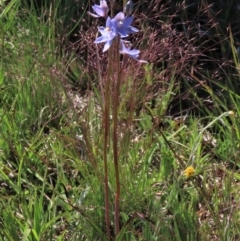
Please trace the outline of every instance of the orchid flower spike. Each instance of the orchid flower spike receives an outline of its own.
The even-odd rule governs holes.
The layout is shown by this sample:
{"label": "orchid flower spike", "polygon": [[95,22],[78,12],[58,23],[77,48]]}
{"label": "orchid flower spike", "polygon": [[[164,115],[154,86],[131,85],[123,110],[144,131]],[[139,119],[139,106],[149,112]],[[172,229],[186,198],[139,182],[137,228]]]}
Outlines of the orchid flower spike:
{"label": "orchid flower spike", "polygon": [[88,14],[92,16],[97,18],[99,17],[103,17],[107,18],[109,10],[106,0],[100,0],[100,5],[98,5],[94,4],[92,7],[94,11],[97,14],[94,14],[88,11]]}
{"label": "orchid flower spike", "polygon": [[98,27],[98,29],[102,36],[98,37],[94,42],[95,43],[101,43],[105,42],[104,48],[103,51],[104,52],[109,49],[112,43],[115,36],[116,36],[116,32],[115,25],[112,24],[111,19],[112,18],[108,17],[106,23],[106,27]]}
{"label": "orchid flower spike", "polygon": [[117,31],[120,35],[122,37],[127,37],[128,35],[129,34],[138,32],[138,29],[131,26],[132,20],[133,22],[133,18],[134,17],[130,16],[125,17],[123,13],[124,12],[119,12],[112,21],[113,25],[115,25],[115,27]]}
{"label": "orchid flower spike", "polygon": [[120,43],[120,50],[119,50],[121,54],[127,54],[128,56],[141,63],[148,63],[148,62],[144,60],[140,60],[138,59],[140,51],[141,50],[133,49],[131,51],[131,46],[128,44],[130,46],[126,47],[123,40],[121,40]]}

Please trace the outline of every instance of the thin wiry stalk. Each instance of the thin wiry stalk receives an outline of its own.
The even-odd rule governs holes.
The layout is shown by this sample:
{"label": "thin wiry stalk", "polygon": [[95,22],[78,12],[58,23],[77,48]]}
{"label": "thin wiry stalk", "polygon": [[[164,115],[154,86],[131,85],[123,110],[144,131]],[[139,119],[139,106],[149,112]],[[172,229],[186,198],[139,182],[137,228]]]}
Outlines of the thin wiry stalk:
{"label": "thin wiry stalk", "polygon": [[109,196],[108,177],[108,159],[107,161],[108,145],[109,127],[109,95],[108,90],[109,82],[110,78],[108,77],[106,90],[105,94],[104,113],[103,119],[104,127],[104,157],[103,155],[104,163],[104,179],[105,197],[105,214],[106,226],[107,236],[110,241],[110,227],[109,208]]}
{"label": "thin wiry stalk", "polygon": [[117,71],[117,81],[116,81],[114,86],[113,107],[113,150],[114,158],[115,178],[116,185],[115,204],[115,227],[116,237],[118,234],[120,229],[119,226],[119,215],[120,191],[120,185],[119,170],[118,149],[118,114],[119,96],[121,79],[120,58],[119,54],[120,36],[117,39],[116,45]]}
{"label": "thin wiry stalk", "polygon": [[112,60],[112,51],[110,48],[109,53],[109,59],[108,70],[107,79],[105,87],[104,106],[103,118],[104,132],[104,151],[103,155],[104,165],[104,179],[105,199],[105,217],[106,227],[107,237],[109,241],[111,239],[110,230],[110,225],[109,206],[109,195],[108,176],[108,159],[107,161],[108,148],[109,126],[109,108],[110,104],[109,95],[110,86],[111,82],[110,81],[110,77],[112,73],[112,64],[111,66]]}
{"label": "thin wiry stalk", "polygon": [[104,180],[105,198],[105,216],[106,226],[107,236],[110,241],[110,227],[109,208],[109,197],[108,178],[108,163],[107,159],[108,145],[109,125],[109,100],[107,96],[108,96],[107,90],[105,94],[104,113],[103,117],[104,131],[104,151],[103,155],[104,165]]}

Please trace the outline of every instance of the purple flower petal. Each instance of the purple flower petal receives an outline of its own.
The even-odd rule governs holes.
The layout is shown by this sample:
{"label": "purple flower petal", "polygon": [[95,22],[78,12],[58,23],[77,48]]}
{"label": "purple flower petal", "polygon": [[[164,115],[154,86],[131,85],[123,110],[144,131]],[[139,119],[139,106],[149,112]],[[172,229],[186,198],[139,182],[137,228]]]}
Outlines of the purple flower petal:
{"label": "purple flower petal", "polygon": [[111,28],[112,27],[111,18],[109,16],[106,21],[106,26],[107,28]]}
{"label": "purple flower petal", "polygon": [[123,28],[118,28],[118,32],[121,36],[122,37],[127,37],[128,35],[128,34],[125,28],[121,27]]}
{"label": "purple flower petal", "polygon": [[124,14],[121,12],[120,12],[113,18],[117,21],[123,21],[124,17]]}
{"label": "purple flower petal", "polygon": [[127,30],[128,34],[135,33],[139,31],[137,28],[130,26],[126,28],[128,29]]}
{"label": "purple flower petal", "polygon": [[88,14],[93,17],[97,18],[101,17],[100,16],[92,13],[88,11],[87,12]]}
{"label": "purple flower petal", "polygon": [[133,17],[125,17],[123,20],[123,25],[126,26],[126,27],[131,25],[133,21]]}
{"label": "purple flower petal", "polygon": [[121,54],[126,54],[130,57],[134,59],[139,62],[144,63],[148,63],[148,62],[144,60],[140,60],[138,59],[140,51],[141,50],[134,49],[130,50],[130,47],[126,47],[123,41],[121,39],[120,44],[120,48],[119,50]]}
{"label": "purple flower petal", "polygon": [[109,36],[104,35],[106,36],[101,36],[97,38],[94,42],[95,43],[101,43],[105,42],[109,40],[108,37]]}
{"label": "purple flower petal", "polygon": [[103,8],[98,5],[95,5],[91,7],[93,8],[93,9],[99,16],[104,17],[105,17],[105,12],[106,12],[104,8]]}
{"label": "purple flower petal", "polygon": [[103,51],[103,52],[107,51],[110,47],[112,43],[112,40],[108,41],[107,41],[104,46]]}
{"label": "purple flower petal", "polygon": [[96,17],[107,17],[109,10],[109,8],[108,8],[106,0],[100,0],[100,5],[98,5],[94,4],[92,7],[94,11],[97,15],[93,14],[89,12],[88,12],[91,16]]}
{"label": "purple flower petal", "polygon": [[141,50],[134,49],[132,50],[128,50],[128,54],[131,55],[137,55],[135,56],[139,55],[140,51]]}

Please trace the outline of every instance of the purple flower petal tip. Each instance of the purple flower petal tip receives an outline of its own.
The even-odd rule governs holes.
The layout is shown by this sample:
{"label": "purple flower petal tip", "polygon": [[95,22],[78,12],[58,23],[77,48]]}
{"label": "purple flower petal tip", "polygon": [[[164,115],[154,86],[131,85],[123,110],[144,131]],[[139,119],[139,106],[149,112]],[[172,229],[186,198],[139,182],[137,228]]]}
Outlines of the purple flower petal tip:
{"label": "purple flower petal tip", "polygon": [[92,7],[92,8],[96,14],[89,13],[91,16],[96,17],[107,17],[109,10],[108,5],[107,7],[107,2],[104,0],[100,0],[100,5],[98,5],[94,4]]}

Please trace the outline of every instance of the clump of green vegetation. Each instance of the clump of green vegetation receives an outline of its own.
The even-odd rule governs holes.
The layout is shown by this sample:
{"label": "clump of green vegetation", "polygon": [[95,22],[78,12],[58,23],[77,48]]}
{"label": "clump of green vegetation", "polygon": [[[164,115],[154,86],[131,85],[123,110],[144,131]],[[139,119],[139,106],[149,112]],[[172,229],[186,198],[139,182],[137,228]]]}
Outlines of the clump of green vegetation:
{"label": "clump of green vegetation", "polygon": [[[239,83],[240,72],[239,51],[240,46],[239,5],[237,0],[219,1],[216,5],[209,0],[181,1],[139,1],[133,5],[134,20],[133,26],[142,30],[129,38],[137,49],[141,49],[141,58],[150,62],[144,66],[129,59],[122,73],[117,116],[117,122],[114,122],[114,99],[113,84],[109,89],[109,136],[106,143],[103,113],[106,99],[102,98],[105,91],[103,81],[107,79],[108,57],[95,43],[98,25],[104,25],[105,21],[90,18],[86,11],[92,11],[91,6],[100,2],[62,0],[54,1],[11,0],[0,2],[0,197],[0,241],[23,240],[27,241],[46,240],[164,240],[174,241],[199,240],[240,240],[239,181],[240,98]],[[119,203],[119,215],[116,215],[116,178],[114,160],[114,123],[117,123],[117,155],[121,193]],[[109,193],[109,228],[106,224],[106,185]],[[105,184],[104,154],[107,161],[108,180]],[[114,7],[118,13],[126,3],[118,2]],[[116,216],[119,220],[119,230],[116,231]],[[110,83],[114,84],[114,73]]]}

